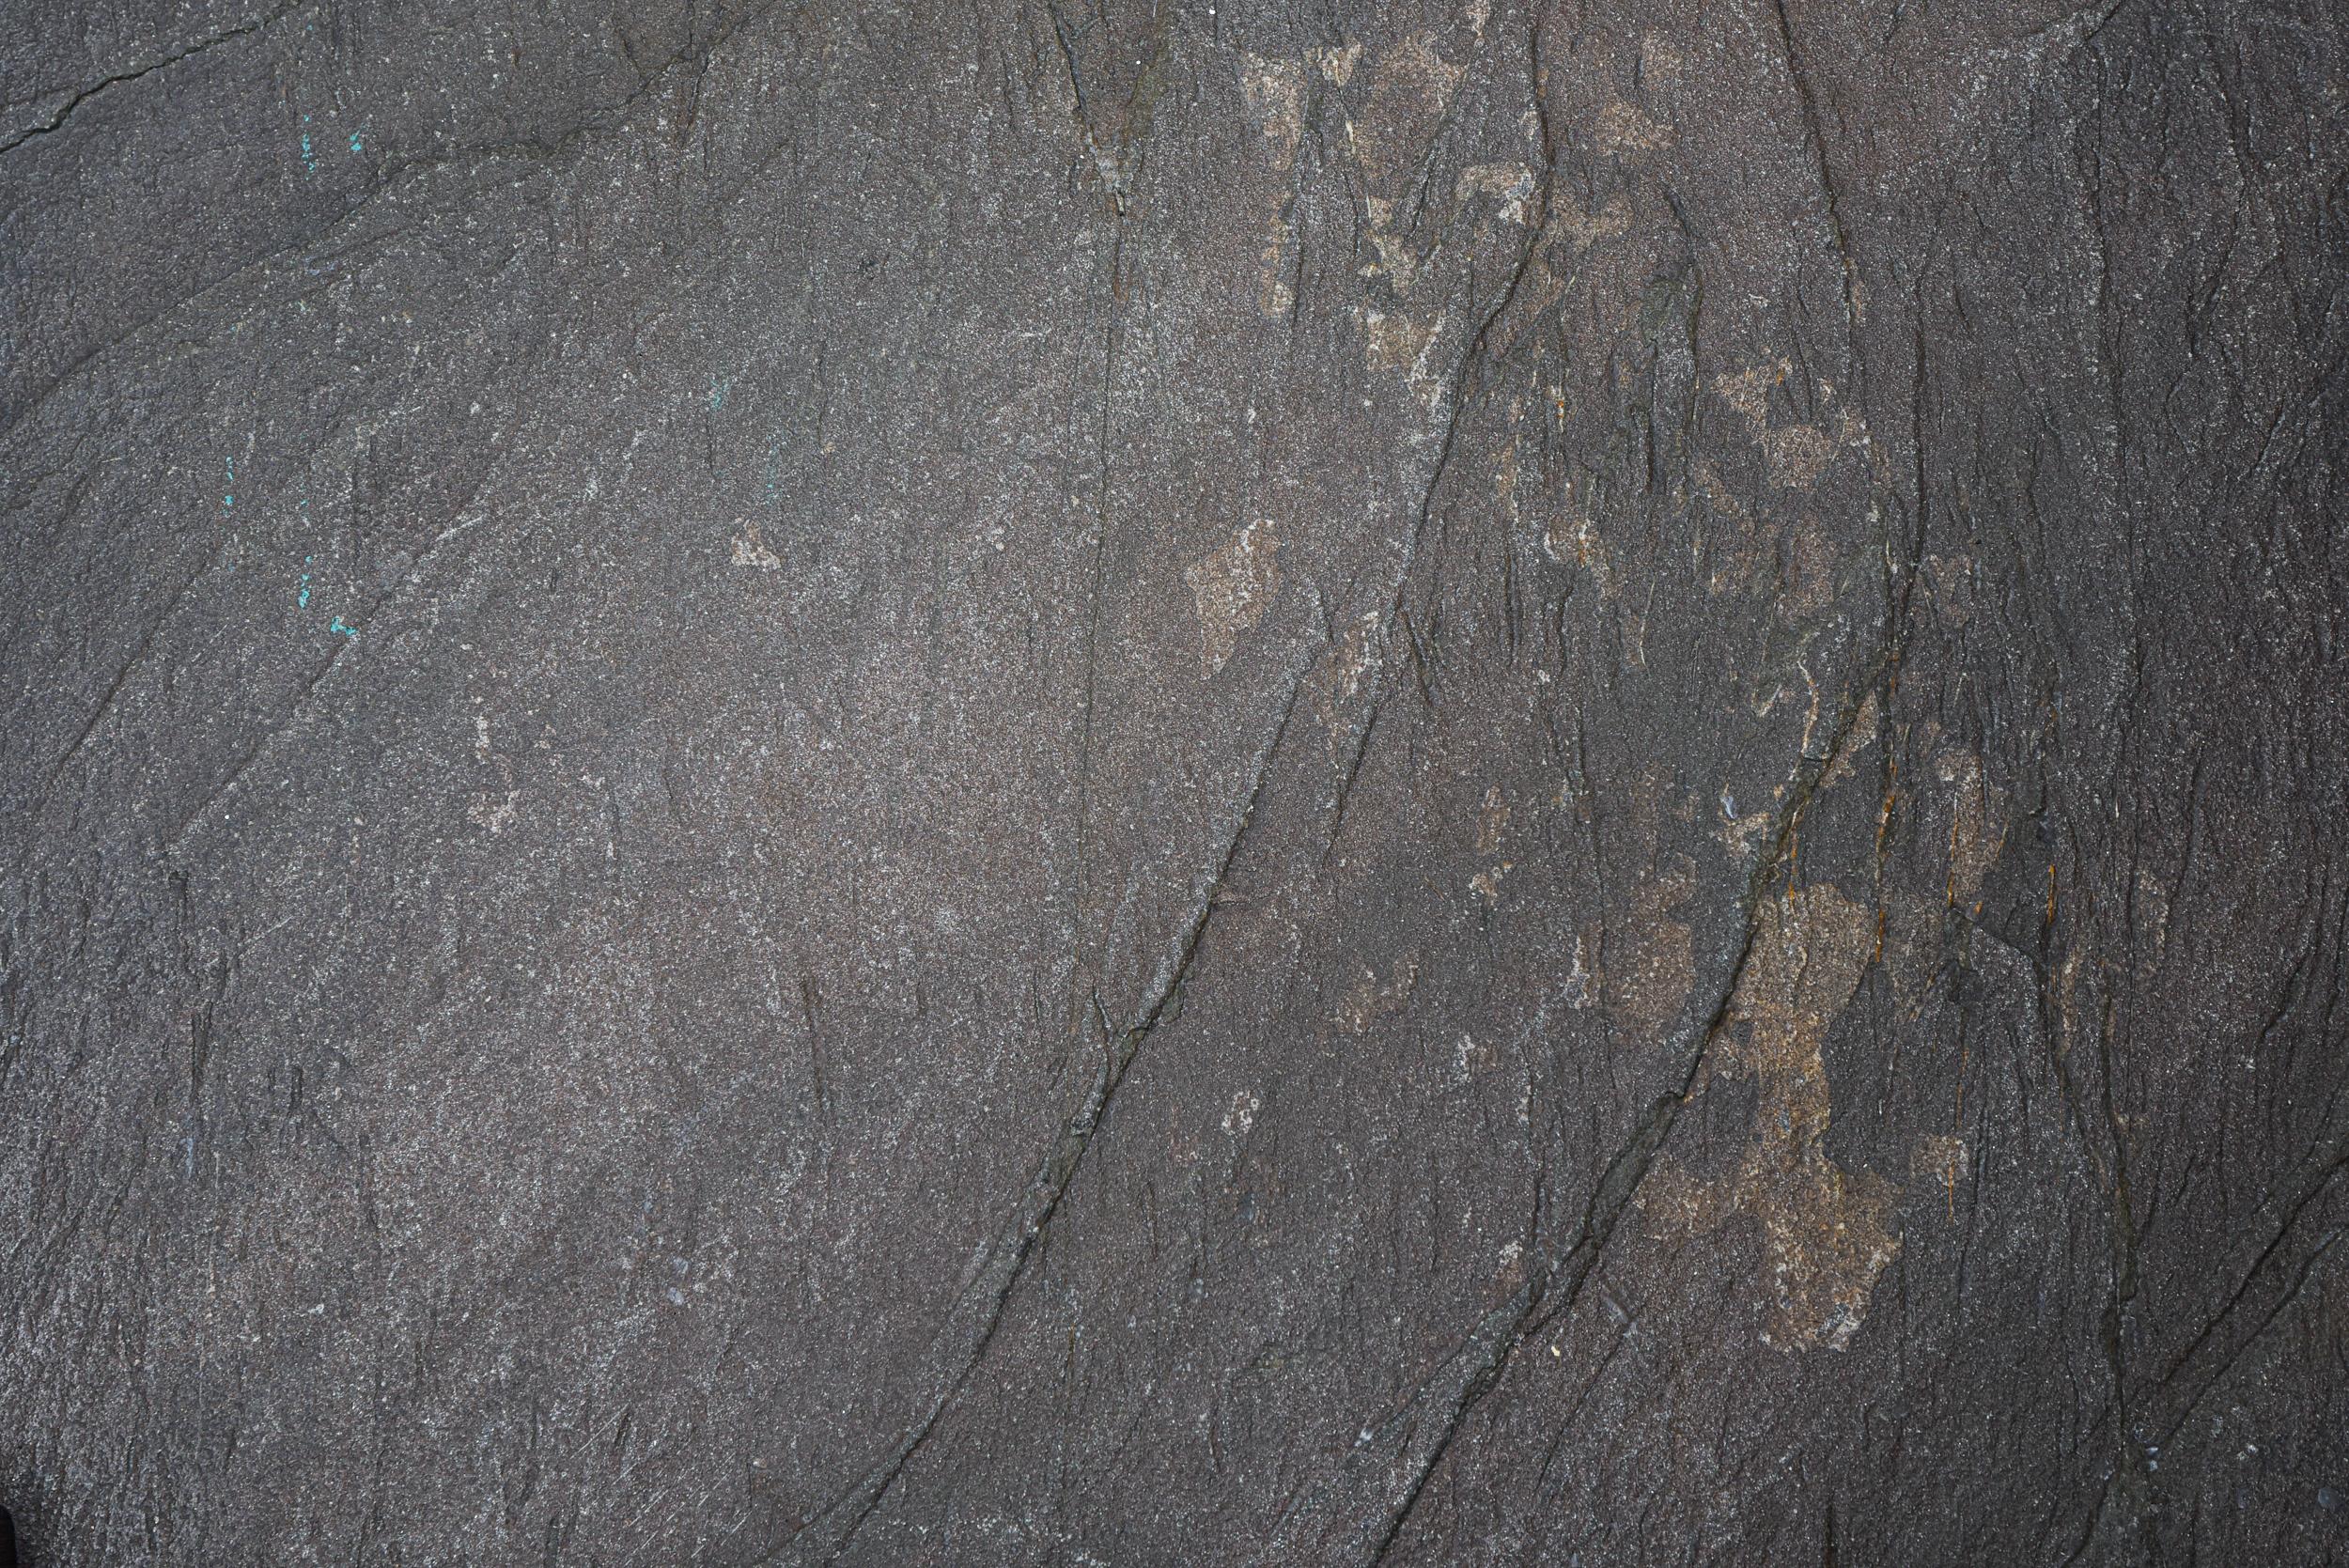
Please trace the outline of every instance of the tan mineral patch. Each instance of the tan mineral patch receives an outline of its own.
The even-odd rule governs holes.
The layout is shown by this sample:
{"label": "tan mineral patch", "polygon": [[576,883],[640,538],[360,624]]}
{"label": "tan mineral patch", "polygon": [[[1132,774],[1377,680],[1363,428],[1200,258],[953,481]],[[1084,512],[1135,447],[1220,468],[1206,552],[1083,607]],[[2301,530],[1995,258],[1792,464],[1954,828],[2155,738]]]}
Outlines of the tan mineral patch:
{"label": "tan mineral patch", "polygon": [[1737,860],[1744,861],[1751,859],[1774,822],[1777,800],[1783,794],[1782,787],[1774,792],[1770,806],[1739,814],[1733,811],[1734,801],[1724,797],[1724,824],[1715,836]]}
{"label": "tan mineral patch", "polygon": [[1614,987],[1612,1011],[1621,1028],[1637,1041],[1658,1042],[1685,1004],[1696,979],[1690,926],[1672,914],[1695,893],[1694,865],[1684,858],[1670,869],[1644,880],[1633,898],[1621,948],[1625,956],[1610,966]]}
{"label": "tan mineral patch", "polygon": [[1315,68],[1326,80],[1338,86],[1343,86],[1350,83],[1363,47],[1359,41],[1340,47],[1324,47],[1314,52],[1313,58]]}
{"label": "tan mineral patch", "polygon": [[1937,1185],[1953,1185],[1970,1172],[1970,1153],[1963,1139],[1951,1134],[1934,1134],[1921,1138],[1912,1150],[1911,1170],[1919,1177],[1930,1179]]}
{"label": "tan mineral patch", "polygon": [[1791,362],[1781,359],[1769,364],[1750,367],[1741,371],[1718,373],[1713,380],[1713,390],[1735,411],[1758,427],[1766,427],[1768,395],[1771,388],[1782,382],[1792,370]]}
{"label": "tan mineral patch", "polygon": [[1980,756],[1953,748],[1941,753],[1936,761],[1936,777],[1950,789],[1949,868],[1946,893],[1948,905],[1969,910],[1979,896],[1983,880],[2003,847],[2007,802],[2004,793],[1987,783]]}
{"label": "tan mineral patch", "polygon": [[1784,613],[1791,619],[1799,619],[1830,607],[1834,599],[1834,559],[1832,546],[1817,516],[1806,511],[1797,517],[1786,541],[1787,567],[1786,582],[1778,598]]}
{"label": "tan mineral patch", "polygon": [[1753,947],[1738,982],[1712,1070],[1751,1076],[1758,1087],[1752,1139],[1735,1174],[1705,1182],[1676,1166],[1659,1171],[1644,1206],[1660,1221],[1708,1232],[1735,1215],[1752,1219],[1761,1229],[1773,1309],[1766,1343],[1844,1349],[1863,1322],[1876,1280],[1900,1249],[1892,1223],[1893,1188],[1873,1173],[1843,1172],[1825,1153],[1831,1109],[1821,1048],[1828,1028],[1854,994],[1874,951],[1875,922],[1869,910],[1822,885],[1765,904]]}
{"label": "tan mineral patch", "polygon": [[1489,786],[1480,814],[1476,847],[1478,855],[1488,858],[1497,851],[1511,814],[1500,785]]}
{"label": "tan mineral patch", "polygon": [[1674,128],[1657,121],[1632,104],[1617,101],[1599,111],[1593,128],[1593,139],[1602,151],[1616,155],[1666,149],[1674,145],[1678,137]]}
{"label": "tan mineral patch", "polygon": [[1443,401],[1443,388],[1430,367],[1433,349],[1444,323],[1441,316],[1424,327],[1400,313],[1366,309],[1362,316],[1366,333],[1365,353],[1368,365],[1375,370],[1401,370],[1407,382],[1432,413]]}
{"label": "tan mineral patch", "polygon": [[[1496,464],[1494,474],[1496,494],[1513,525],[1523,521],[1518,497],[1518,488],[1521,473],[1519,450],[1523,435],[1514,433]],[[1512,403],[1511,419],[1514,427],[1522,411],[1519,404]]]}
{"label": "tan mineral patch", "polygon": [[1439,112],[1448,105],[1466,75],[1466,68],[1444,60],[1437,49],[1434,35],[1422,32],[1391,47],[1378,66],[1381,82],[1411,86],[1423,94],[1430,107]]}
{"label": "tan mineral patch", "polygon": [[1420,957],[1415,951],[1399,959],[1383,981],[1373,969],[1365,965],[1337,1012],[1336,1020],[1342,1031],[1350,1035],[1362,1035],[1380,1018],[1400,1012],[1408,1005],[1416,983]]}
{"label": "tan mineral patch", "polygon": [[[1815,484],[1844,446],[1865,444],[1864,426],[1846,411],[1834,429],[1812,423],[1772,427],[1769,419],[1769,393],[1794,373],[1791,362],[1782,358],[1770,363],[1714,376],[1711,385],[1714,392],[1750,423],[1773,482],[1786,489],[1803,489]],[[1831,388],[1822,382],[1822,396],[1831,396]]]}
{"label": "tan mineral patch", "polygon": [[755,523],[748,523],[743,534],[739,534],[733,538],[731,559],[732,565],[768,571],[780,570],[784,563],[765,543]]}
{"label": "tan mineral patch", "polygon": [[1577,253],[1585,252],[1602,241],[1618,237],[1629,231],[1632,217],[1628,204],[1620,194],[1614,194],[1595,210],[1583,210],[1565,198],[1555,202],[1550,227],[1572,242]]}
{"label": "tan mineral patch", "polygon": [[1641,77],[1643,81],[1664,81],[1678,76],[1685,64],[1685,57],[1678,46],[1669,35],[1652,31],[1641,34]]}
{"label": "tan mineral patch", "polygon": [[1765,450],[1771,476],[1776,483],[1786,488],[1808,488],[1816,483],[1842,449],[1835,435],[1815,425],[1796,425],[1769,430],[1765,439]]}
{"label": "tan mineral patch", "polygon": [[1378,258],[1362,269],[1363,276],[1385,276],[1397,293],[1408,293],[1416,279],[1418,257],[1406,238],[1392,231],[1392,205],[1382,198],[1371,197],[1364,200],[1369,237]]}
{"label": "tan mineral patch", "polygon": [[[1293,171],[1302,132],[1305,69],[1297,62],[1267,59],[1251,54],[1243,56],[1242,87],[1277,171],[1284,177]],[[1274,197],[1274,210],[1267,220],[1261,255],[1257,307],[1268,316],[1285,315],[1295,304],[1294,292],[1286,278],[1295,237],[1286,191]]]}
{"label": "tan mineral patch", "polygon": [[1286,219],[1275,217],[1268,225],[1261,256],[1258,307],[1263,314],[1272,317],[1285,316],[1295,305],[1295,292],[1287,278],[1288,256],[1293,236],[1293,226]]}
{"label": "tan mineral patch", "polygon": [[468,808],[468,818],[494,836],[518,819],[519,790],[507,789],[500,800],[488,793],[477,793],[474,801]]}
{"label": "tan mineral patch", "polygon": [[1545,529],[1543,550],[1552,562],[1563,566],[1571,563],[1591,574],[1604,599],[1610,597],[1611,582],[1608,553],[1592,520],[1585,514],[1555,517]]}
{"label": "tan mineral patch", "polygon": [[1585,1010],[1595,1004],[1604,988],[1605,979],[1603,970],[1595,970],[1586,965],[1586,954],[1595,954],[1600,948],[1603,926],[1595,920],[1575,935],[1568,973],[1561,990],[1569,1005],[1577,1011]]}
{"label": "tan mineral patch", "polygon": [[1276,557],[1278,545],[1270,520],[1259,520],[1245,526],[1229,545],[1186,567],[1185,578],[1192,591],[1201,629],[1203,675],[1213,675],[1229,660],[1242,635],[1259,622],[1280,579]]}
{"label": "tan mineral patch", "polygon": [[1455,184],[1455,202],[1458,203],[1479,194],[1494,197],[1502,203],[1499,216],[1505,222],[1521,226],[1528,222],[1527,201],[1536,189],[1535,176],[1525,164],[1512,163],[1473,164],[1462,170]]}
{"label": "tan mineral patch", "polygon": [[1466,74],[1466,69],[1444,60],[1433,34],[1423,32],[1373,54],[1368,63],[1368,87],[1356,115],[1344,123],[1346,145],[1355,157],[1369,188],[1392,193],[1409,189],[1420,169],[1425,152]]}
{"label": "tan mineral patch", "polygon": [[1376,662],[1381,627],[1377,611],[1365,611],[1338,639],[1323,660],[1321,672],[1314,685],[1313,703],[1327,733],[1334,758],[1340,746],[1353,731],[1353,722],[1346,711]]}
{"label": "tan mineral patch", "polygon": [[1304,70],[1295,61],[1268,59],[1250,54],[1243,55],[1242,88],[1260,131],[1269,143],[1276,166],[1283,170],[1293,165],[1301,132],[1304,86]]}
{"label": "tan mineral patch", "polygon": [[1880,724],[1880,711],[1877,693],[1872,690],[1863,698],[1854,717],[1848,736],[1821,776],[1820,787],[1824,789],[1838,784],[1853,775],[1859,756],[1877,740]]}

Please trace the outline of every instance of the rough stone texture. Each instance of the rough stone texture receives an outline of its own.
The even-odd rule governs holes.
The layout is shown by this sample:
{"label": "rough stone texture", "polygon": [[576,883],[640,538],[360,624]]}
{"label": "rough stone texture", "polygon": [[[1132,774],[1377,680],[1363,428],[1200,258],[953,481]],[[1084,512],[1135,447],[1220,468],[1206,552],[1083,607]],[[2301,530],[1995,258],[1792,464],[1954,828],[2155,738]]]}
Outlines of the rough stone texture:
{"label": "rough stone texture", "polygon": [[397,4],[23,0],[0,40],[5,736],[0,753],[0,1488],[33,1563],[2285,1563],[2349,1555],[2349,657],[2341,486],[2349,416],[2349,25],[2337,0],[1478,0],[1472,4]]}

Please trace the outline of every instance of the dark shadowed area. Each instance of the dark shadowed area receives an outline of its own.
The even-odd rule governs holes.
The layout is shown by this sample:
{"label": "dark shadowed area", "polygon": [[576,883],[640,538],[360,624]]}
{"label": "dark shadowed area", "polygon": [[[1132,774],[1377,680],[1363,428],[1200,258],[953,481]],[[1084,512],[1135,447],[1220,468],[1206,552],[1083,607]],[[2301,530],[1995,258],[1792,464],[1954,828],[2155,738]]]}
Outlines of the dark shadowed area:
{"label": "dark shadowed area", "polygon": [[2336,0],[1232,0],[17,2],[0,38],[0,1482],[26,1564],[1916,1565],[2326,1564],[2349,1560],[2349,18]]}

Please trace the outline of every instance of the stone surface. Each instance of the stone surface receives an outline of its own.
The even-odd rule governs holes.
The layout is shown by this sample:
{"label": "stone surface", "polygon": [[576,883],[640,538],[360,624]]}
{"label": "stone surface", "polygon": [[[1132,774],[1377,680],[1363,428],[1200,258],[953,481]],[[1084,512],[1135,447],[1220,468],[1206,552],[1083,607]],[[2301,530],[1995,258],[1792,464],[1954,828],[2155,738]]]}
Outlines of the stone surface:
{"label": "stone surface", "polygon": [[2349,1541],[2348,571],[2340,488],[2349,417],[2349,25],[2335,0],[1492,0],[1465,5],[319,4],[24,0],[0,41],[0,505],[6,513],[0,815],[0,1488],[30,1563],[2329,1563]]}

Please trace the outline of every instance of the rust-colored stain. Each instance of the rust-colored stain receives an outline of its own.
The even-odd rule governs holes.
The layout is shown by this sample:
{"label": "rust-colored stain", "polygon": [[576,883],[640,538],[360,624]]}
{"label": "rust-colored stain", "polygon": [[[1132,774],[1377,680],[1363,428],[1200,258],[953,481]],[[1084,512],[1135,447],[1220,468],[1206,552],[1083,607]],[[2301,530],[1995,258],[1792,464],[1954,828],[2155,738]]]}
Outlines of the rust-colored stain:
{"label": "rust-colored stain", "polygon": [[1772,1308],[1766,1343],[1844,1349],[1864,1320],[1875,1283],[1902,1245],[1892,1220],[1893,1187],[1874,1173],[1847,1172],[1832,1162],[1824,1146],[1832,1110],[1821,1048],[1828,1029],[1857,989],[1875,945],[1875,915],[1831,887],[1817,885],[1766,905],[1752,951],[1734,995],[1713,1071],[1750,1076],[1759,1085],[1752,1137],[1734,1174],[1706,1182],[1676,1165],[1659,1168],[1643,1206],[1659,1221],[1707,1233],[1742,1215],[1761,1227]]}

